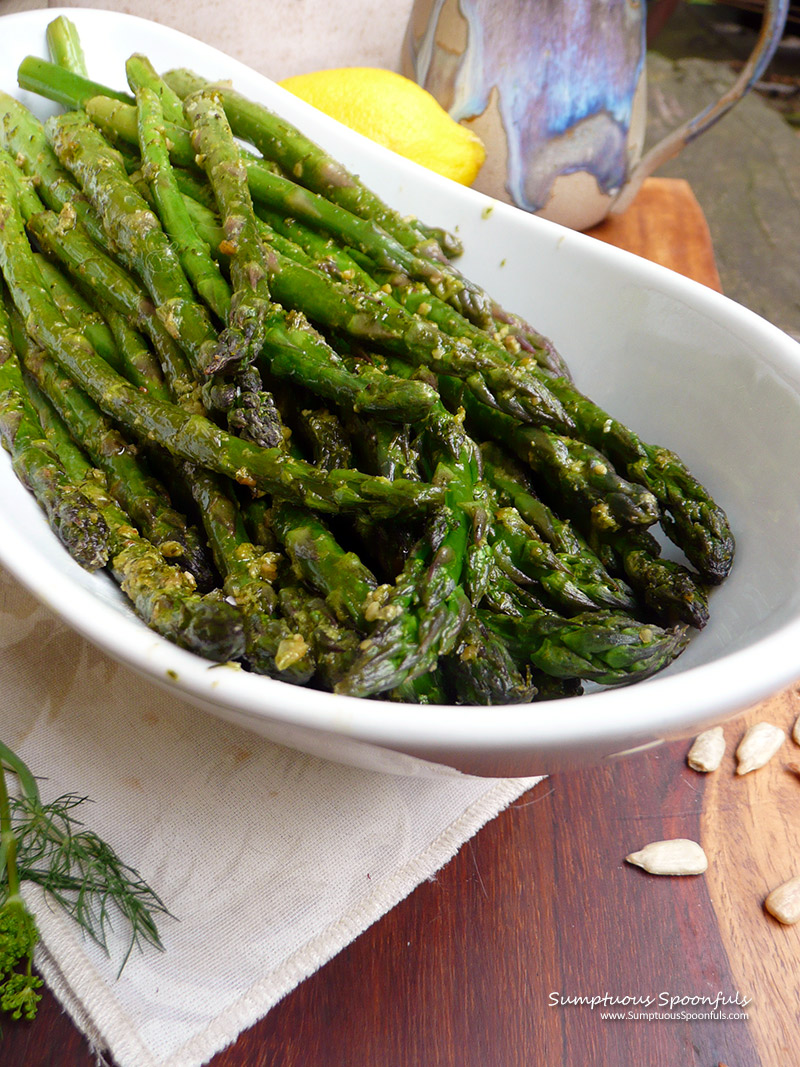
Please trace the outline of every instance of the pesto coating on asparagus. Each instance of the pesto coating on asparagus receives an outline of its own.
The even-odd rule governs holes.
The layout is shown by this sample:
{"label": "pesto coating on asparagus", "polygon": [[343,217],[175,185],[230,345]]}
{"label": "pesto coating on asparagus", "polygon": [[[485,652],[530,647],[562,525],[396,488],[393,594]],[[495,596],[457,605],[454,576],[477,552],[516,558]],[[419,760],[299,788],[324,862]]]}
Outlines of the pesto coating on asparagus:
{"label": "pesto coating on asparagus", "polygon": [[[16,100],[0,93],[0,377],[0,434],[20,478],[32,489],[61,537],[85,566],[105,566],[148,626],[185,648],[287,682],[351,696],[423,704],[533,704],[581,694],[584,682],[613,687],[646,678],[670,664],[709,617],[709,589],[729,572],[735,544],[725,513],[674,452],[646,441],[579,391],[556,347],[521,316],[506,309],[452,264],[461,244],[443,230],[401,215],[292,124],[230,87],[179,69],[160,74],[146,55],[130,55],[124,69],[129,93],[91,81],[75,26],[62,15],[47,30],[51,62],[30,56],[19,65],[19,84],[69,109],[44,124]],[[685,554],[680,562],[662,554],[658,528]]]}

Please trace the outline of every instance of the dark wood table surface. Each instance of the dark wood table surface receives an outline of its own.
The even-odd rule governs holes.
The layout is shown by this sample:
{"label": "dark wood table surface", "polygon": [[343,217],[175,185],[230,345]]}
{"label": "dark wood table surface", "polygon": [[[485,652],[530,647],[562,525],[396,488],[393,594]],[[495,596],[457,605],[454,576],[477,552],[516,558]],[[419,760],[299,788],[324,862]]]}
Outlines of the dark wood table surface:
{"label": "dark wood table surface", "polygon": [[[475,835],[433,881],[426,882],[211,1061],[212,1067],[548,1067],[790,1067],[800,1063],[800,927],[783,927],[763,912],[763,899],[771,888],[800,871],[800,779],[785,766],[800,753],[790,740],[766,768],[740,779],[733,774],[733,750],[747,723],[765,718],[789,729],[800,712],[800,685],[725,724],[728,752],[718,773],[702,776],[685,766],[686,742],[673,742],[642,753],[550,776]],[[718,280],[704,220],[685,182],[652,179],[626,217],[601,227],[596,236],[639,252],[714,286]],[[0,1049],[1,1067],[93,1067],[88,1046],[52,997],[46,993],[36,1024],[7,1024]],[[709,870],[701,877],[656,878],[622,862],[625,855],[652,840],[680,836],[701,840],[709,856]],[[607,995],[621,1001],[607,1010],[640,1013],[675,1011],[675,1019],[602,1018],[602,1006],[587,1001]],[[735,1003],[717,1004],[717,1012],[744,1012],[748,1018],[707,1018],[717,994]]]}

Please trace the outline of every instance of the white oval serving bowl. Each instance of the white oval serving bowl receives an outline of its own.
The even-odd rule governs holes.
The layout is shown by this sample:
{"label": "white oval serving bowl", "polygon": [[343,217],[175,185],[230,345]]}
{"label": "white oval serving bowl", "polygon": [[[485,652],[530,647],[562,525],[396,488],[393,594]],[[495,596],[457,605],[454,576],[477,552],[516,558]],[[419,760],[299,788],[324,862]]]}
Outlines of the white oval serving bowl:
{"label": "white oval serving bowl", "polygon": [[[136,619],[108,575],[83,572],[60,547],[30,495],[17,482],[5,452],[0,458],[0,562],[72,627],[111,655],[200,707],[281,743],[331,759],[393,773],[527,776],[692,734],[767,697],[800,675],[800,345],[753,313],[699,284],[608,245],[536,218],[431,174],[334,123],[250,69],[190,37],[133,16],[88,9],[64,9],[79,28],[92,78],[124,88],[124,61],[134,50],[146,53],[160,70],[186,65],[211,78],[231,78],[239,90],[279,111],[327,148],[398,209],[458,232],[466,248],[459,266],[508,308],[520,312],[556,343],[582,389],[649,440],[676,450],[726,509],[738,542],[732,575],[711,597],[711,621],[678,660],[658,676],[632,686],[539,704],[488,708],[415,706],[348,698],[292,686],[207,662],[164,641]],[[0,86],[45,116],[49,105],[16,89],[16,68],[26,54],[46,55],[45,25],[61,11],[49,8],[0,18]]]}

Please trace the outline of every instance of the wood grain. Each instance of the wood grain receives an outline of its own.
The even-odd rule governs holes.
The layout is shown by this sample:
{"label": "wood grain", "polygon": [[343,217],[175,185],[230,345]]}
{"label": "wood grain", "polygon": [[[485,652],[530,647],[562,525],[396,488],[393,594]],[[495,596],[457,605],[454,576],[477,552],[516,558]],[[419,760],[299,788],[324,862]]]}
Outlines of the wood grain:
{"label": "wood grain", "polygon": [[644,256],[648,259],[720,291],[721,286],[706,218],[689,185],[685,180],[670,178],[647,178],[630,208],[621,215],[611,216],[587,232],[598,239]]}
{"label": "wood grain", "polygon": [[[528,793],[466,844],[455,859],[282,1001],[272,1012],[211,1061],[211,1067],[491,1067],[722,1067],[791,1067],[799,1058],[796,1050],[800,980],[800,928],[782,927],[763,912],[763,898],[772,887],[799,870],[800,779],[783,768],[800,750],[790,739],[770,765],[742,779],[733,775],[733,750],[747,723],[766,718],[789,730],[800,711],[800,688],[794,687],[725,725],[729,748],[723,768],[712,775],[697,774],[684,763],[688,742],[674,742],[640,754],[553,776]],[[596,234],[716,287],[718,282],[706,230],[697,224],[697,206],[685,182],[650,180],[628,214]],[[48,994],[36,1025],[7,1025],[0,1056],[3,1067],[91,1067],[94,1061],[84,1041]],[[553,997],[654,997],[690,997],[749,997],[748,1019],[609,1020],[585,1003],[551,1003]],[[676,879],[653,877],[623,862],[624,855],[652,840],[676,836],[702,841],[712,862],[706,876]],[[703,1006],[677,1005],[690,1014],[703,1012]]]}
{"label": "wood grain", "polygon": [[713,901],[721,940],[726,950],[737,986],[753,997],[750,1027],[763,1064],[790,1064],[797,1056],[797,1039],[800,1016],[800,927],[787,927],[774,920],[763,910],[763,901],[771,889],[800,873],[800,778],[786,769],[786,762],[800,758],[800,748],[789,740],[766,767],[740,778],[735,775],[733,749],[746,726],[758,721],[771,721],[789,731],[800,714],[800,687],[795,686],[751,711],[726,730],[732,741],[720,773],[709,777],[701,829],[704,839],[713,843],[713,859],[707,876],[708,890]]}

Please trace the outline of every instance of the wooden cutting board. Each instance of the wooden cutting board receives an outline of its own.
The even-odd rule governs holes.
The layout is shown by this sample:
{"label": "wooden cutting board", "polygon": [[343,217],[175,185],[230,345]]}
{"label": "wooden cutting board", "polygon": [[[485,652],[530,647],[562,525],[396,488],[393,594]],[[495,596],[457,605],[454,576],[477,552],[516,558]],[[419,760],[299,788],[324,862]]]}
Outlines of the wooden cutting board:
{"label": "wooden cutting board", "polygon": [[688,183],[682,179],[650,178],[645,180],[640,191],[629,209],[621,215],[611,217],[588,232],[596,238],[633,252],[720,291],[721,285],[715,261],[711,237],[706,219]]}
{"label": "wooden cutting board", "polygon": [[[679,742],[547,779],[487,826],[443,869],[280,1003],[268,1016],[212,1061],[212,1067],[704,1067],[792,1067],[800,1062],[800,927],[782,927],[762,911],[768,890],[800,870],[800,780],[784,766],[800,752],[790,740],[767,767],[741,779],[734,775],[733,750],[748,723],[766,719],[789,730],[800,711],[800,687],[795,686],[727,724],[728,753],[719,772],[704,777],[684,764],[688,743]],[[719,282],[706,222],[686,182],[650,179],[628,213],[595,229],[594,236],[660,262],[717,289]],[[36,1025],[8,1024],[0,1053],[4,1067],[92,1067],[87,1045],[48,994]],[[702,841],[711,863],[705,876],[677,879],[655,878],[622,862],[625,855],[652,840],[679,835]],[[674,997],[673,1011],[702,1016],[716,996],[747,1002],[747,1019],[696,1018],[608,1020],[584,999],[635,997],[616,1010],[664,1012]]]}

